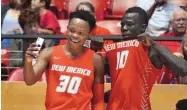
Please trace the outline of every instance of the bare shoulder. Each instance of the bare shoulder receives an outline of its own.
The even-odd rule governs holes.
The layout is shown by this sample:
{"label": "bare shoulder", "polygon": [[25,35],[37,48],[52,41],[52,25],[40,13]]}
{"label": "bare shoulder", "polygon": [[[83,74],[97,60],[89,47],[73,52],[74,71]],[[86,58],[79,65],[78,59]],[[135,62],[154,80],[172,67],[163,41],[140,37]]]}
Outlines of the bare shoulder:
{"label": "bare shoulder", "polygon": [[103,56],[97,53],[95,53],[94,56],[94,63],[98,64],[96,63],[99,62],[103,61]]}
{"label": "bare shoulder", "polygon": [[104,61],[102,55],[95,53],[94,56],[94,74],[95,78],[94,79],[94,83],[96,83],[103,84],[104,82]]}
{"label": "bare shoulder", "polygon": [[95,69],[100,71],[103,70],[104,66],[104,61],[103,56],[97,53],[94,54],[94,60],[93,58],[94,62],[93,60],[94,64],[94,67]]}

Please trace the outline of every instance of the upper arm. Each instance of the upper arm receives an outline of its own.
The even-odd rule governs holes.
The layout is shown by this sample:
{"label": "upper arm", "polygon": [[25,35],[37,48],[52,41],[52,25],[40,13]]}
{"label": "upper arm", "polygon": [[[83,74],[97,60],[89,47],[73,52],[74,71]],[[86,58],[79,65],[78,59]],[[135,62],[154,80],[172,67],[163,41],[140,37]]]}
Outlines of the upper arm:
{"label": "upper arm", "polygon": [[37,61],[35,65],[33,66],[34,72],[35,72],[37,76],[41,76],[43,72],[44,72],[47,67],[49,63],[50,58],[52,54],[52,48],[46,48],[42,50],[39,55],[37,59]]}
{"label": "upper arm", "polygon": [[101,55],[100,55],[96,53],[95,52],[94,59],[94,83],[96,83],[103,84],[104,82],[104,61]]}
{"label": "upper arm", "polygon": [[183,76],[187,75],[187,61],[182,58],[176,56],[172,54],[170,50],[169,52],[169,49],[166,48],[157,44],[156,44],[152,46],[157,52],[160,57],[161,60],[166,67],[171,69],[172,72],[177,75]]}
{"label": "upper arm", "polygon": [[155,49],[150,47],[149,50],[149,57],[152,64],[158,69],[162,69],[163,65],[163,64],[162,60],[161,60],[159,55],[158,55],[156,50]]}

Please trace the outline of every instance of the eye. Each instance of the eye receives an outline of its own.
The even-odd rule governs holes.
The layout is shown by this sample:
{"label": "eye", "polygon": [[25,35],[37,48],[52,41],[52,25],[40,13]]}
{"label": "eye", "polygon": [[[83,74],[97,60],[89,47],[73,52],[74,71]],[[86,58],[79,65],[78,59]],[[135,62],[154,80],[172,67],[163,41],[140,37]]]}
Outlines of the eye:
{"label": "eye", "polygon": [[133,24],[131,23],[127,23],[127,26],[133,26]]}
{"label": "eye", "polygon": [[68,30],[72,33],[75,33],[75,30],[74,29],[70,29]]}
{"label": "eye", "polygon": [[78,34],[81,36],[85,35],[84,34],[84,32],[79,32]]}

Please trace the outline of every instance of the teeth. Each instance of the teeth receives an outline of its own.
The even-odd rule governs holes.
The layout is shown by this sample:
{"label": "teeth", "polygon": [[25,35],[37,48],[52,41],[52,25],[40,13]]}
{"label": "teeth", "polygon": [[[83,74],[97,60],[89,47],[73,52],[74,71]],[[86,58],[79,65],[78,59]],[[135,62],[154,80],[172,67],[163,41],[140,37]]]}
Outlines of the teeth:
{"label": "teeth", "polygon": [[80,41],[75,41],[71,40],[72,42],[77,43]]}

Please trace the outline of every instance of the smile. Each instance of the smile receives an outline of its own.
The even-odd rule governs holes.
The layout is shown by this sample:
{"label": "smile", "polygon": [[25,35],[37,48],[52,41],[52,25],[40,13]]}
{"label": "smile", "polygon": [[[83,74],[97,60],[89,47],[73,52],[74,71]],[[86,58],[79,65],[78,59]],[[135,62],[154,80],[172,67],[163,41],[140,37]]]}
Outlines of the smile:
{"label": "smile", "polygon": [[79,43],[81,41],[78,41],[70,39],[71,42],[74,43]]}

